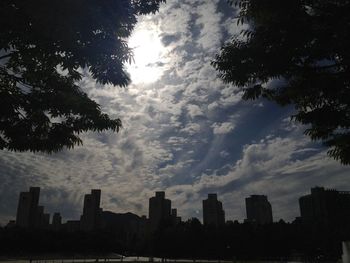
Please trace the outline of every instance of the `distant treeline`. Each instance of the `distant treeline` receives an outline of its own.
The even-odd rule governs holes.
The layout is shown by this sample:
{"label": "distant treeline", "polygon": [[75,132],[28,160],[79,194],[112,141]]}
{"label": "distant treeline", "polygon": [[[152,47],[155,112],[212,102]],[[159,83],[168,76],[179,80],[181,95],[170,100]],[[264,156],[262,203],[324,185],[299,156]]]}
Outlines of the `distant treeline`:
{"label": "distant treeline", "polygon": [[256,225],[248,223],[229,222],[219,228],[208,226],[203,226],[198,219],[193,218],[176,225],[164,223],[153,233],[135,233],[131,234],[121,229],[109,229],[93,232],[73,232],[45,230],[26,230],[18,228],[0,228],[0,255],[33,255],[47,253],[76,253],[113,252],[127,255],[150,256],[166,258],[212,259],[277,259],[293,257],[314,260],[335,260],[341,258],[341,241],[350,240],[350,228],[323,225],[319,224],[307,224],[299,222],[289,223],[281,222],[265,225]]}

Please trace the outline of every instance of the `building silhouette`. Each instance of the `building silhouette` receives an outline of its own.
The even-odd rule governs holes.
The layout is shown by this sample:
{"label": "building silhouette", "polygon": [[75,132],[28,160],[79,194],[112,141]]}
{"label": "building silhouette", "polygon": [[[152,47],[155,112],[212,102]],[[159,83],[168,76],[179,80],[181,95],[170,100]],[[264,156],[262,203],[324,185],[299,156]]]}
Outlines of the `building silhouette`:
{"label": "building silhouette", "polygon": [[181,217],[177,216],[177,209],[173,208],[175,209],[171,209],[171,220],[173,225],[177,225],[177,224],[181,223]]}
{"label": "building silhouette", "polygon": [[246,207],[247,220],[245,221],[258,224],[268,224],[273,222],[272,209],[270,202],[268,201],[267,196],[263,195],[251,195],[251,196],[245,199]]}
{"label": "building silhouette", "polygon": [[165,192],[163,191],[157,191],[154,197],[149,198],[149,217],[150,227],[152,231],[153,231],[158,228],[161,223],[170,222],[171,218],[171,202],[169,199],[165,199]]}
{"label": "building silhouette", "polygon": [[83,213],[81,216],[80,225],[81,230],[86,231],[92,231],[97,229],[100,225],[100,220],[102,212],[102,210],[100,207],[101,190],[99,189],[91,189],[91,194],[87,194],[84,196],[84,200]]}
{"label": "building silhouette", "polygon": [[80,220],[67,220],[67,221],[64,225],[63,227],[66,231],[71,232],[77,232],[81,230],[81,224]]}
{"label": "building silhouette", "polygon": [[30,187],[29,192],[21,192],[19,198],[16,219],[16,225],[20,227],[27,228],[48,228],[49,226],[50,215],[44,213],[44,206],[39,206],[40,188],[38,187]]}
{"label": "building silhouette", "polygon": [[204,200],[203,201],[203,221],[204,225],[209,225],[220,226],[225,224],[225,213],[223,209],[222,204],[221,202],[217,200],[217,194],[211,193],[212,194],[208,194],[208,198]]}
{"label": "building silhouette", "polygon": [[50,214],[44,213],[44,206],[37,206],[36,218],[35,219],[35,224],[34,224],[36,228],[43,228],[47,229],[49,227],[50,219]]}
{"label": "building silhouette", "polygon": [[61,213],[54,213],[52,221],[52,229],[56,231],[60,230],[62,226],[62,218],[60,214]]}
{"label": "building silhouette", "polygon": [[303,196],[299,198],[299,203],[301,218],[302,222],[308,222],[312,223],[316,222],[324,224],[335,225],[346,225],[350,220],[350,191],[338,191],[334,189],[326,189],[323,187],[315,187],[311,189],[311,194]]}

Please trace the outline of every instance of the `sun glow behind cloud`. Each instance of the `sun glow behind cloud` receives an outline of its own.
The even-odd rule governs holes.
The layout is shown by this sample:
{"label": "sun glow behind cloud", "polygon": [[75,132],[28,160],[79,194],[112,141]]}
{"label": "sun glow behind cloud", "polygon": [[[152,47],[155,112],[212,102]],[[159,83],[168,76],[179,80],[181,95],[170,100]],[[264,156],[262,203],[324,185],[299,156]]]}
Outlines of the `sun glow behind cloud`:
{"label": "sun glow behind cloud", "polygon": [[140,21],[134,32],[129,40],[129,45],[133,50],[134,56],[134,60],[131,64],[127,66],[128,72],[130,73],[133,84],[147,84],[152,83],[158,80],[162,75],[165,69],[164,66],[166,62],[165,55],[167,53],[167,49],[162,43],[160,37],[160,30],[152,23],[145,21]]}

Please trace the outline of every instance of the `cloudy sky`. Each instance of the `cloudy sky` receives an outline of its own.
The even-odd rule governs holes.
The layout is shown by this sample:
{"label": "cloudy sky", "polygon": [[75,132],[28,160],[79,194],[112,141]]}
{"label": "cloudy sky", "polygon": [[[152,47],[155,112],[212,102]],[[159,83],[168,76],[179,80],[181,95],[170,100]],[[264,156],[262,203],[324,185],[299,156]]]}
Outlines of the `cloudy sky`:
{"label": "cloudy sky", "polygon": [[235,11],[228,6],[225,0],[169,0],[156,15],[141,18],[130,43],[135,53],[135,64],[127,66],[134,82],[127,88],[96,85],[91,78],[85,77],[81,84],[90,97],[96,100],[109,115],[122,119],[124,127],[120,133],[84,133],[84,145],[71,150],[51,155],[0,151],[0,224],[15,218],[19,192],[28,190],[29,186],[41,186],[41,202],[49,213],[59,211],[65,219],[78,219],[82,211],[83,195],[93,188],[102,188],[102,208],[120,213],[129,211],[140,215],[148,215],[148,200],[156,191],[163,190],[184,219],[195,217],[202,219],[202,201],[210,193],[217,193],[224,206],[227,220],[243,220],[245,216],[245,198],[252,194],[266,194],[271,202],[275,221],[283,218],[289,222],[299,215],[298,197],[309,192],[310,188],[317,185],[349,191],[348,168],[327,157],[326,149],[303,135],[304,127],[290,121],[289,117],[293,112],[293,107],[281,108],[272,103],[262,100],[251,102],[242,101],[240,92],[234,87],[222,83],[210,63],[224,42],[239,32],[234,17]]}

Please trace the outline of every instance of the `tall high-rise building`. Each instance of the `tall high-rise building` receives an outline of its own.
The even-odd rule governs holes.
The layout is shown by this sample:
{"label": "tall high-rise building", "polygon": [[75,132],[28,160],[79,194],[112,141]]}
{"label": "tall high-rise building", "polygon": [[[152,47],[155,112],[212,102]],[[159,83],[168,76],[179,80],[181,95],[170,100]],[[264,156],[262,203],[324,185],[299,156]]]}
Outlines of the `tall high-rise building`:
{"label": "tall high-rise building", "polygon": [[84,198],[84,203],[83,212],[80,223],[81,223],[81,230],[86,231],[92,231],[99,227],[102,210],[100,207],[101,190],[99,189],[92,189],[90,194],[86,194]]}
{"label": "tall high-rise building", "polygon": [[36,217],[35,222],[35,227],[38,228],[47,228],[49,227],[50,215],[51,214],[44,213],[44,206],[38,206],[37,209]]}
{"label": "tall high-rise building", "polygon": [[50,226],[50,214],[48,213],[43,213],[42,222],[41,228],[43,228],[48,229]]}
{"label": "tall high-rise building", "polygon": [[303,196],[299,198],[299,202],[301,218],[304,222],[317,222],[327,224],[340,225],[347,224],[350,220],[350,191],[338,191],[334,189],[326,189],[323,187],[315,187],[311,189],[311,194]]}
{"label": "tall high-rise building", "polygon": [[60,214],[61,213],[54,213],[52,221],[52,228],[57,231],[61,229],[62,225],[62,218]]}
{"label": "tall high-rise building", "polygon": [[37,207],[39,203],[40,193],[40,187],[30,187],[29,191],[32,197],[32,209],[36,209],[34,208]]}
{"label": "tall high-rise building", "polygon": [[220,226],[225,224],[225,213],[221,202],[217,200],[217,194],[210,193],[212,194],[208,194],[208,198],[204,200],[203,201],[203,221],[204,225],[209,225]]}
{"label": "tall high-rise building", "polygon": [[171,217],[172,223],[173,225],[177,225],[177,224],[181,223],[181,217],[177,216],[177,209],[175,208],[173,209],[171,209]]}
{"label": "tall high-rise building", "polygon": [[16,225],[22,227],[27,228],[34,227],[38,227],[38,219],[40,210],[38,206],[40,193],[40,188],[38,187],[30,187],[30,188],[29,192],[22,192],[20,193],[18,205],[16,219]]}
{"label": "tall high-rise building", "polygon": [[149,201],[149,214],[150,226],[152,231],[156,229],[158,229],[157,228],[161,222],[167,222],[171,220],[171,202],[169,199],[165,199],[165,192],[163,191],[159,191],[155,193],[155,196],[150,198]]}
{"label": "tall high-rise building", "polygon": [[21,192],[19,198],[16,217],[16,225],[22,227],[28,227],[31,225],[30,221],[32,210],[31,212],[32,197],[30,193],[31,192]]}
{"label": "tall high-rise building", "polygon": [[251,196],[245,199],[246,207],[247,221],[259,224],[268,224],[273,222],[272,209],[270,202],[268,201],[267,196],[263,195],[251,195]]}

